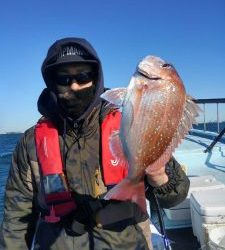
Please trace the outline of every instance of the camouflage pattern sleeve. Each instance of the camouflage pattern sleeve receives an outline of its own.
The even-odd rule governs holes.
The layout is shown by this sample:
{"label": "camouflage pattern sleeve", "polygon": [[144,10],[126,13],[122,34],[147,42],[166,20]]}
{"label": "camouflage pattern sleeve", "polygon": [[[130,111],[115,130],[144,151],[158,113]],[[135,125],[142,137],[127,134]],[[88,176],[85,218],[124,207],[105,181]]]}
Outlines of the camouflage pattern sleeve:
{"label": "camouflage pattern sleeve", "polygon": [[27,155],[26,144],[26,140],[25,135],[18,144],[15,150],[12,158],[12,162],[7,182],[5,196],[4,215],[0,230],[0,249],[4,250],[15,249],[13,250],[22,249],[28,249],[31,242],[32,235],[34,230],[33,229],[35,222],[35,217],[32,211],[33,205],[33,197],[32,180],[30,167]]}

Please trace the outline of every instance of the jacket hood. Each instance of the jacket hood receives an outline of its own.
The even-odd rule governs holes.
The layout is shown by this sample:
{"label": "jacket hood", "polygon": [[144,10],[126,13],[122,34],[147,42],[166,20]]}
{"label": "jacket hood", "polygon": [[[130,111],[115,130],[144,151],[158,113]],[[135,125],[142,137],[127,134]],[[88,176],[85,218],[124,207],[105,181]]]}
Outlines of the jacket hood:
{"label": "jacket hood", "polygon": [[[79,62],[90,63],[95,65],[96,75],[95,85],[96,87],[95,92],[95,96],[89,106],[85,113],[80,116],[77,120],[85,119],[95,107],[99,104],[101,100],[100,96],[104,90],[104,85],[102,69],[101,63],[96,51],[88,41],[82,38],[77,38],[71,37],[58,40],[48,49],[47,55],[42,65],[41,69],[43,78],[46,84],[48,91],[44,90],[38,101],[38,109],[41,114],[45,116],[50,117],[55,116],[59,111],[58,115],[67,118],[57,103],[57,99],[54,93],[51,88],[51,84],[55,84],[50,77],[50,73],[55,67],[59,65],[66,64],[74,62]],[[58,111],[53,114],[53,110],[57,110]]]}

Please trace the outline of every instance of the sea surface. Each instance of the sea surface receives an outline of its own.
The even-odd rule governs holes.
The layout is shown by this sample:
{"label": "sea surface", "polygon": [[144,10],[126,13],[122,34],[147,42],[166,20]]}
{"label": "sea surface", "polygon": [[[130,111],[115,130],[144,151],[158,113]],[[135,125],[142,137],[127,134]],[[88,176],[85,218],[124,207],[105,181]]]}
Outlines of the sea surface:
{"label": "sea surface", "polygon": [[[22,136],[21,132],[20,134],[0,134],[0,221],[2,220],[3,212],[3,204],[6,181],[7,179],[10,166],[11,162],[12,154],[15,148],[17,143],[21,137]],[[207,131],[217,132],[217,124],[212,122],[208,123],[206,127]],[[204,129],[204,125],[200,123],[199,124],[194,126],[195,129],[199,129],[203,130]],[[225,129],[225,122],[221,122],[220,125],[220,132],[224,127]]]}
{"label": "sea surface", "polygon": [[[206,132],[207,131],[216,132],[218,132],[218,127],[217,123],[213,122],[207,122],[204,127],[204,124],[205,123],[198,123],[197,125],[193,125],[193,128],[196,129],[200,130],[204,130],[205,127]],[[221,132],[225,127],[225,121],[221,122],[219,124],[219,132]]]}
{"label": "sea surface", "polygon": [[22,134],[0,134],[0,221],[2,220],[3,212],[3,205],[5,186],[9,170],[11,162],[12,154],[14,150],[16,145],[20,138],[21,138]]}

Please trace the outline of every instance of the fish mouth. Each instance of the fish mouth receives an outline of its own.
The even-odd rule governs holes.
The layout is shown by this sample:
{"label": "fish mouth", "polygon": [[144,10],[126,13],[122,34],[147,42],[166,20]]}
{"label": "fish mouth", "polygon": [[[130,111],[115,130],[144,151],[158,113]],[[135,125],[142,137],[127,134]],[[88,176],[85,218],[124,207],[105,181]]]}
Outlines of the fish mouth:
{"label": "fish mouth", "polygon": [[156,75],[150,75],[143,71],[139,69],[138,72],[138,74],[148,79],[153,80],[161,80],[162,78]]}

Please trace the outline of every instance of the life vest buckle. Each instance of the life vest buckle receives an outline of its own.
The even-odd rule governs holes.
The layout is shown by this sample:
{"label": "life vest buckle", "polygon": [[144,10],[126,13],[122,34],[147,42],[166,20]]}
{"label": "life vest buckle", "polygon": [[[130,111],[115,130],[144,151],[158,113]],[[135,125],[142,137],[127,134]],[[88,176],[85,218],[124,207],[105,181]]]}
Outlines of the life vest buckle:
{"label": "life vest buckle", "polygon": [[56,223],[60,221],[60,217],[56,216],[54,207],[53,204],[50,211],[50,215],[48,217],[47,214],[44,218],[45,221],[51,223]]}

